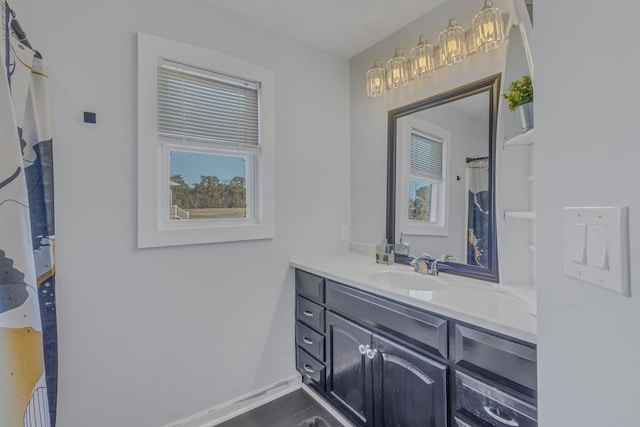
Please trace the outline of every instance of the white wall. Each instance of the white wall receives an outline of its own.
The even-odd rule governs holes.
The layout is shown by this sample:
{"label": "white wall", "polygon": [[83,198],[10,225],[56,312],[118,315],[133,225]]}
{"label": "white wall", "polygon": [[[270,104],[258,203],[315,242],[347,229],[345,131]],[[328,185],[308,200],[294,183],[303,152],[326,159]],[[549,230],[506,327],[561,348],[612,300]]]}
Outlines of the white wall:
{"label": "white wall", "polygon": [[[367,70],[371,68],[376,59],[387,61],[398,47],[404,50],[405,57],[409,57],[409,50],[416,45],[421,34],[425,34],[431,44],[437,44],[438,34],[448,26],[449,18],[455,17],[460,25],[469,29],[473,16],[481,6],[471,6],[467,0],[449,0],[368,49],[353,57],[351,63],[351,194],[352,240],[365,243],[376,243],[381,239],[385,229],[386,217],[387,111],[414,102],[503,71],[505,51],[504,45],[490,53],[470,55],[464,62],[437,70],[434,76],[410,82],[408,86],[390,91],[378,98],[367,97],[365,79]],[[505,13],[511,13],[511,2],[507,0],[498,0],[493,3]]]}
{"label": "white wall", "polygon": [[[536,1],[534,14],[536,62],[535,89],[536,144],[535,155],[538,172],[537,199],[537,251],[540,426],[567,426],[593,427],[638,425],[638,413],[640,374],[640,292],[638,254],[640,239],[640,198],[637,175],[640,152],[638,125],[640,88],[638,84],[637,55],[629,50],[628,40],[636,40],[640,4],[633,2],[616,1],[607,5],[612,13],[604,13],[600,3],[569,0],[560,2]],[[557,238],[562,235],[562,209],[566,206],[625,206],[629,206],[632,298],[626,298],[565,276],[563,272],[563,245]]]}
{"label": "white wall", "polygon": [[[12,5],[35,47],[49,60],[52,97],[56,192],[58,308],[60,358],[59,427],[157,427],[295,374],[293,280],[287,266],[290,254],[346,250],[346,244],[340,241],[340,225],[349,222],[349,86],[347,61],[259,30],[196,1],[111,0],[107,2],[23,0]],[[136,31],[214,49],[274,71],[276,91],[276,239],[263,241],[136,250],[136,229]],[[97,125],[82,124],[82,111],[96,111]]]}

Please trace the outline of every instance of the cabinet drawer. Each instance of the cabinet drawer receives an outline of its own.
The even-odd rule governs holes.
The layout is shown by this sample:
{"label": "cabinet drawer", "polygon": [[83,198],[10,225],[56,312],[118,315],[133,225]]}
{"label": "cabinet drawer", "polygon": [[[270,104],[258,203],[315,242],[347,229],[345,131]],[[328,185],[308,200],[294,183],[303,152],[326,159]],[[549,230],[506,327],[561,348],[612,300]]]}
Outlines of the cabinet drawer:
{"label": "cabinet drawer", "polygon": [[448,341],[447,320],[426,313],[364,292],[332,281],[327,281],[327,308],[344,314],[355,319],[384,334],[386,332],[395,338],[401,340],[412,347],[432,353],[446,359],[448,358]]}
{"label": "cabinet drawer", "polygon": [[299,322],[297,323],[296,340],[297,345],[304,349],[309,353],[320,361],[324,361],[325,347],[325,338],[323,335],[316,332],[312,329]]}
{"label": "cabinet drawer", "polygon": [[309,326],[322,333],[325,331],[325,308],[306,299],[298,296],[296,300],[296,316],[299,321],[303,322]]}
{"label": "cabinet drawer", "polygon": [[324,283],[325,279],[321,277],[300,270],[296,270],[296,289],[297,293],[317,302],[324,303],[325,301],[325,290]]}
{"label": "cabinet drawer", "polygon": [[323,391],[325,390],[325,366],[303,350],[299,346],[296,350],[296,366],[298,371],[302,374],[303,380],[306,383],[313,383]]}
{"label": "cabinet drawer", "polygon": [[499,427],[537,427],[537,411],[536,407],[492,386],[486,384],[481,381],[460,372],[456,372],[456,414],[461,414],[471,419],[483,421],[489,425]]}
{"label": "cabinet drawer", "polygon": [[482,372],[488,376],[495,374],[507,380],[511,383],[524,387],[534,398],[537,387],[536,348],[531,347],[480,331],[460,325],[455,326],[455,363],[471,369],[479,368],[490,373]]}

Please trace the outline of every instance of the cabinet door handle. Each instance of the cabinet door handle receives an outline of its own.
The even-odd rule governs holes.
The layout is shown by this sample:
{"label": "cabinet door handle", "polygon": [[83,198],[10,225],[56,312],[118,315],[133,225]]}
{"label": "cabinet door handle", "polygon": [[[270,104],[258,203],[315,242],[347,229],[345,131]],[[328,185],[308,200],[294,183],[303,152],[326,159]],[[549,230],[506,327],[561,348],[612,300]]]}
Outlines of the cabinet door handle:
{"label": "cabinet door handle", "polygon": [[505,418],[497,413],[495,409],[491,407],[487,406],[484,406],[483,408],[485,412],[495,420],[505,425],[512,427],[518,427],[519,423],[513,419],[511,418]]}
{"label": "cabinet door handle", "polygon": [[378,351],[377,349],[371,349],[368,345],[366,351],[366,355],[369,359],[373,359],[376,355]]}
{"label": "cabinet door handle", "polygon": [[306,317],[313,317],[314,315],[311,311],[307,310],[304,310],[303,313]]}
{"label": "cabinet door handle", "polygon": [[307,337],[304,337],[303,340],[303,342],[309,345],[312,345],[313,343],[313,341]]}
{"label": "cabinet door handle", "polygon": [[312,367],[310,365],[306,364],[302,367],[304,367],[304,370],[310,373],[314,373],[314,371]]}
{"label": "cabinet door handle", "polygon": [[358,349],[361,355],[365,355],[369,347],[368,345],[366,346],[362,344],[360,345],[359,345]]}

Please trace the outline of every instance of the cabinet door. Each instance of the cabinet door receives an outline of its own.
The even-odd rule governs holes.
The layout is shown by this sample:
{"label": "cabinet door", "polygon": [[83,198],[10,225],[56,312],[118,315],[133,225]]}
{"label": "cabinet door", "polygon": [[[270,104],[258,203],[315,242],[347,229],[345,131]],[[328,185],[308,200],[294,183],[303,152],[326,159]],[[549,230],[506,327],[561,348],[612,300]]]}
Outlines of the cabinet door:
{"label": "cabinet door", "polygon": [[409,427],[417,426],[426,427],[447,427],[446,376],[446,366],[436,362],[378,336],[376,346],[377,354],[373,361],[373,376],[376,401],[376,426]]}
{"label": "cabinet door", "polygon": [[373,406],[371,361],[366,355],[361,353],[365,347],[371,345],[371,333],[349,321],[328,311],[326,315],[327,337],[327,392],[334,403],[348,413],[354,421],[364,426],[373,426]]}

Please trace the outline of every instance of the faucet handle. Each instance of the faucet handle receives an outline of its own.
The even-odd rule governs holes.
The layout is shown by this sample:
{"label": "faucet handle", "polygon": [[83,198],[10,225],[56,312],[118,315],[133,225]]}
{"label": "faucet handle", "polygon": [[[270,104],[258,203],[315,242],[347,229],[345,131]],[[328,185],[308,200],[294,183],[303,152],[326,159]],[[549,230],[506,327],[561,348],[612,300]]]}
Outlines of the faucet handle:
{"label": "faucet handle", "polygon": [[453,256],[454,255],[445,254],[439,258],[438,262],[447,262],[450,260],[455,260],[458,259]]}
{"label": "faucet handle", "polygon": [[421,273],[426,273],[429,271],[429,267],[427,263],[427,260],[423,257],[418,257],[411,262],[411,264],[414,268],[414,271]]}

